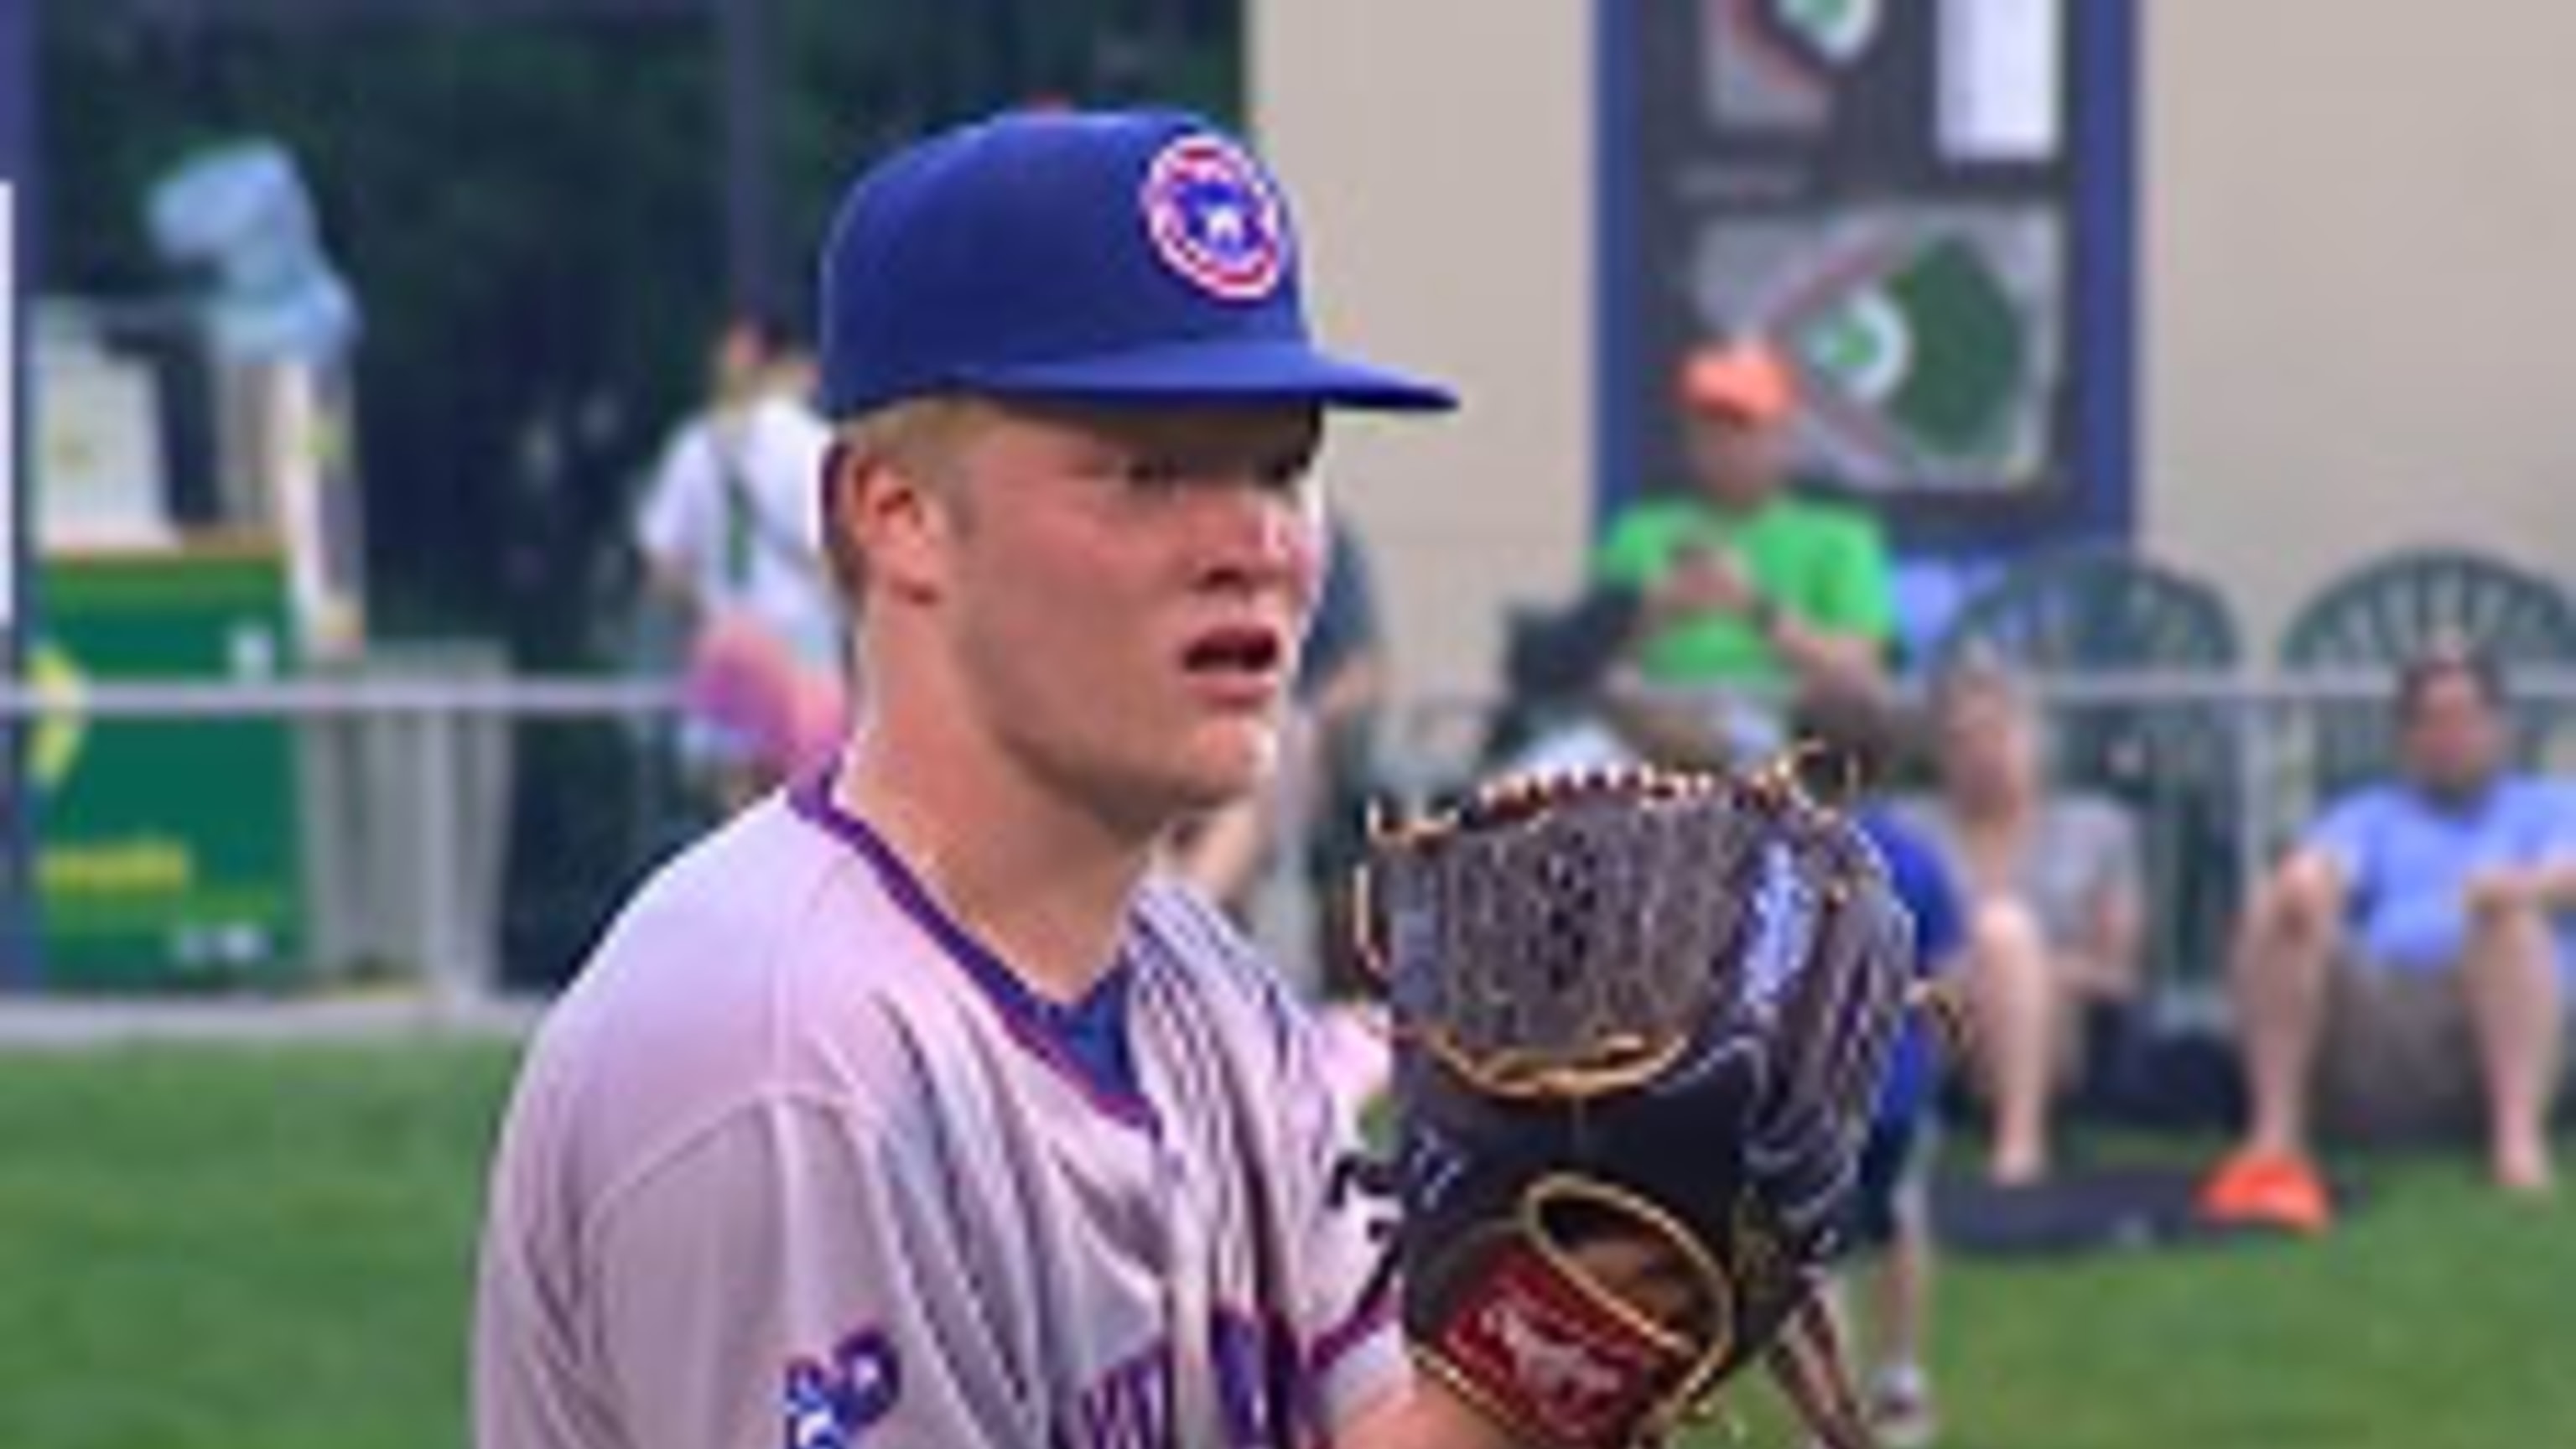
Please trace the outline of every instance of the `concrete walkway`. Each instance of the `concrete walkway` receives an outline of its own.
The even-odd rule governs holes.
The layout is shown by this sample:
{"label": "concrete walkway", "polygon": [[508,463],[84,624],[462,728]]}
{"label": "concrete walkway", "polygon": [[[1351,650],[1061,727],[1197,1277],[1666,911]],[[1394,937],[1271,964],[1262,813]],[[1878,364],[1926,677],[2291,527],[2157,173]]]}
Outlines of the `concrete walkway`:
{"label": "concrete walkway", "polygon": [[522,1038],[547,1005],[539,998],[509,997],[456,1001],[422,992],[388,990],[304,998],[97,996],[60,997],[31,994],[0,994],[0,1051],[93,1049],[143,1043],[190,1043],[260,1045],[387,1041],[451,1037]]}

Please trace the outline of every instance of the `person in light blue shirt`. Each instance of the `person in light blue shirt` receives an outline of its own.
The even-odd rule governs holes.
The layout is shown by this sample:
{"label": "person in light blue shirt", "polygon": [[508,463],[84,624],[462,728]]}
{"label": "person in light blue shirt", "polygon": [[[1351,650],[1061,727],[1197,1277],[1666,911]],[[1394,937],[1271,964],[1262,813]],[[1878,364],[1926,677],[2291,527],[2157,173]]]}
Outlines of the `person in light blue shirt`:
{"label": "person in light blue shirt", "polygon": [[2243,1145],[2205,1187],[2201,1207],[2214,1218],[2319,1230],[2331,1220],[2331,1204],[2310,1163],[2311,1115],[2328,1131],[2373,1139],[2483,1130],[2490,1171],[2501,1187],[2537,1195],[2553,1186],[2547,1119],[2563,1073],[2566,1004],[2576,963],[2567,927],[2576,906],[2576,790],[2510,772],[2503,681],[2491,662],[2453,647],[2430,652],[2402,669],[2397,688],[2398,776],[2336,801],[2255,894],[2235,962],[2237,1022],[2248,1074],[2251,1114]]}
{"label": "person in light blue shirt", "polygon": [[[2567,850],[2571,831],[2570,788],[2560,782],[2507,775],[2473,799],[2445,802],[2404,781],[2368,786],[2339,801],[2307,834],[2305,845],[2329,860],[2347,884],[2347,930],[2354,954],[2373,965],[2398,973],[2451,970],[2470,949],[2473,926],[2471,880],[2495,868],[2526,865]],[[2551,929],[2562,986],[2576,959],[2569,950],[2571,921],[2559,919]]]}

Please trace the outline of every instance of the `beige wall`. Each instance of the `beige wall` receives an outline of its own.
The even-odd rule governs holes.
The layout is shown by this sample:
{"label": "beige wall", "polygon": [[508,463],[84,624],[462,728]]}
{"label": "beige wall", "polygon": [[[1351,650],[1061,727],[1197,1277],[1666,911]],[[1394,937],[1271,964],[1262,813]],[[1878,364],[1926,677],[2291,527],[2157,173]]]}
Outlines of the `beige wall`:
{"label": "beige wall", "polygon": [[[2289,606],[2335,568],[2396,542],[2450,539],[2489,544],[2566,578],[2576,573],[2576,365],[2576,214],[2576,93],[2568,89],[2565,57],[2576,53],[2576,5],[2563,0],[2486,0],[2457,14],[2404,0],[2137,0],[2144,15],[2140,514],[2147,546],[2223,581],[2264,650]],[[1375,541],[1409,689],[1485,683],[1503,600],[1563,593],[1575,580],[1590,485],[1591,12],[1575,0],[1255,0],[1255,125],[1298,191],[1327,330],[1352,345],[1453,378],[1474,400],[1462,421],[1424,426],[1361,424],[1336,441],[1332,473]]]}
{"label": "beige wall", "polygon": [[2576,94],[2568,86],[2566,56],[2576,52],[2576,7],[2563,0],[2489,0],[2455,10],[2391,0],[2240,0],[2228,5],[2149,3],[2144,197],[2144,521],[2151,544],[2224,580],[2266,649],[2289,608],[2335,568],[2390,544],[2446,538],[2488,544],[2576,583],[2576,245]]}
{"label": "beige wall", "polygon": [[1451,381],[1469,400],[1462,416],[1441,421],[1359,420],[1340,425],[1325,462],[1329,483],[1369,537],[1404,690],[1415,695],[1484,687],[1495,662],[1504,599],[1564,594],[1577,584],[1589,505],[1590,21],[1583,3],[1496,4],[1491,0],[1266,0],[1253,6],[1253,130],[1294,191],[1321,331],[1342,348]]}

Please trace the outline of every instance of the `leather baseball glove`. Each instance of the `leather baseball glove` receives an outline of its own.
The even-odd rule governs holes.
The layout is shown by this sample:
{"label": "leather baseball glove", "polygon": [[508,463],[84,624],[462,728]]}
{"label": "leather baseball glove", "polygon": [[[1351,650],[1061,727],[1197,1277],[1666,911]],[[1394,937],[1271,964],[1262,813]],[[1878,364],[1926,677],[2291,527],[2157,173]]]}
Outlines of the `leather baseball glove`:
{"label": "leather baseball glove", "polygon": [[1840,1240],[1875,1090],[1910,988],[1910,924],[1866,839],[1781,770],[1739,777],[1642,770],[1504,783],[1446,814],[1379,832],[1366,877],[1372,942],[1389,988],[1395,1032],[1404,1318],[1422,1364],[1526,1439],[1564,1448],[1657,1442],[1745,1363],[1766,1360],[1821,1439],[1839,1449],[1868,1443],[1817,1288]]}

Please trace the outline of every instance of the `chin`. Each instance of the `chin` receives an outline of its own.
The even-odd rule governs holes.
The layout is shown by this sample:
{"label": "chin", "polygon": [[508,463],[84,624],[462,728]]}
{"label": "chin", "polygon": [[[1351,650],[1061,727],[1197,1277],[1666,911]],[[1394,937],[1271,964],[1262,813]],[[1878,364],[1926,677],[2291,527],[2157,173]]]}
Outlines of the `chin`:
{"label": "chin", "polygon": [[1276,774],[1282,752],[1279,730],[1265,727],[1225,731],[1225,738],[1203,740],[1174,754],[1170,762],[1181,773],[1181,788],[1204,806],[1222,805],[1257,791]]}

